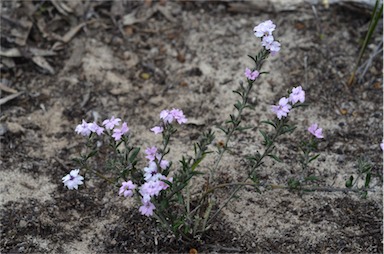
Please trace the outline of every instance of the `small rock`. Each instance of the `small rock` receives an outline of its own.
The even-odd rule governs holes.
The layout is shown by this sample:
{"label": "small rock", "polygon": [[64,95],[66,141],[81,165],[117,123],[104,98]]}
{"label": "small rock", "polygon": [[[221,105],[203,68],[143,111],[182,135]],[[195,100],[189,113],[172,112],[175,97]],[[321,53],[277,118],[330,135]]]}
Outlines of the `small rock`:
{"label": "small rock", "polygon": [[8,131],[7,126],[3,125],[5,124],[0,124],[0,136],[2,136]]}
{"label": "small rock", "polygon": [[208,64],[204,62],[202,62],[199,64],[199,68],[203,74],[208,76],[213,74],[213,68]]}
{"label": "small rock", "polygon": [[24,220],[23,219],[19,221],[19,227],[21,228],[26,227],[28,223]]}
{"label": "small rock", "polygon": [[25,131],[24,126],[23,128],[20,124],[12,122],[8,122],[6,123],[7,127],[7,130],[12,133],[14,134],[18,134],[26,132]]}

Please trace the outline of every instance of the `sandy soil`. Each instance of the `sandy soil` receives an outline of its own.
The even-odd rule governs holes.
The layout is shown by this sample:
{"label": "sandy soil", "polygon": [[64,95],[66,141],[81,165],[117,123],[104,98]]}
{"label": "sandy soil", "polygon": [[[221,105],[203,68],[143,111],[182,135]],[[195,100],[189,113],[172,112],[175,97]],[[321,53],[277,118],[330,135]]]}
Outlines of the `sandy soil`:
{"label": "sandy soil", "polygon": [[[1,253],[86,253],[187,252],[194,247],[200,252],[305,253],[382,253],[382,152],[379,147],[383,134],[382,55],[375,58],[362,82],[351,87],[345,85],[358,55],[359,45],[366,31],[370,17],[358,11],[332,6],[328,10],[317,4],[315,15],[310,5],[304,4],[293,11],[265,12],[256,8],[253,13],[229,12],[230,3],[167,2],[164,6],[154,2],[149,6],[133,2],[121,2],[121,6],[107,2],[64,15],[49,2],[42,4],[29,18],[33,25],[26,46],[50,49],[55,42],[44,37],[35,24],[43,18],[48,24],[55,16],[64,25],[57,31],[63,34],[88,16],[90,20],[98,20],[85,25],[55,56],[45,57],[54,70],[54,75],[38,66],[27,56],[14,58],[15,68],[2,68],[2,82],[23,94],[1,106],[1,169],[0,173],[1,209]],[[251,188],[244,188],[222,213],[201,242],[189,244],[179,241],[156,227],[156,222],[140,215],[134,201],[116,196],[118,189],[95,177],[86,180],[88,186],[72,192],[63,186],[60,179],[76,166],[71,160],[81,151],[85,139],[75,134],[74,128],[83,119],[91,121],[117,115],[128,122],[135,144],[144,148],[161,143],[160,138],[148,130],[157,123],[160,110],[174,107],[181,108],[189,119],[189,123],[180,128],[172,142],[170,158],[176,165],[183,154],[191,154],[193,145],[203,130],[214,129],[218,143],[224,137],[215,126],[224,122],[233,111],[236,95],[232,92],[244,78],[243,71],[250,63],[246,55],[256,53],[261,47],[252,32],[254,25],[271,18],[277,25],[276,35],[283,47],[277,56],[269,58],[263,69],[271,73],[260,78],[250,98],[256,110],[245,112],[244,120],[252,129],[236,136],[231,144],[234,152],[226,154],[219,168],[222,176],[218,181],[237,181],[245,177],[243,157],[262,148],[259,130],[268,128],[259,122],[274,117],[269,108],[289,89],[300,84],[305,90],[309,107],[292,112],[290,118],[298,127],[294,134],[281,137],[277,150],[284,163],[267,160],[258,173],[262,181],[283,186],[300,172],[294,146],[310,124],[316,121],[324,129],[325,137],[319,147],[320,158],[310,166],[309,172],[320,179],[313,185],[342,188],[350,175],[356,175],[356,159],[363,156],[373,164],[371,188],[366,199],[353,192],[301,192],[285,190],[268,190],[258,193]],[[3,2],[2,14],[16,19],[27,12],[25,5]],[[371,54],[382,38],[382,21],[380,21],[363,61]],[[122,26],[123,16],[136,12],[135,24]],[[2,31],[2,46],[8,48],[17,47],[4,37],[7,26]],[[201,165],[202,172],[211,165],[215,157],[211,156]],[[225,200],[230,189],[217,192],[218,200]],[[143,73],[150,75],[143,79]]]}

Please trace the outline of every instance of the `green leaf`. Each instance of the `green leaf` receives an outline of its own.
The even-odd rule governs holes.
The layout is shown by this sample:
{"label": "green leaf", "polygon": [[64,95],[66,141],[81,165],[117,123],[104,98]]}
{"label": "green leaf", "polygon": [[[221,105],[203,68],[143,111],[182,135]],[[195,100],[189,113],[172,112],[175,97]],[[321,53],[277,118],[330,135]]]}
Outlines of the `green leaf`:
{"label": "green leaf", "polygon": [[346,181],[345,185],[347,188],[351,188],[353,183],[353,178],[354,180],[353,176],[349,176],[351,177]]}
{"label": "green leaf", "polygon": [[234,130],[236,130],[241,132],[246,130],[251,129],[254,127],[252,126],[245,126],[243,127],[238,127]]}
{"label": "green leaf", "polygon": [[136,148],[134,149],[133,150],[131,156],[130,155],[129,160],[131,163],[134,162],[140,150],[140,148]]}
{"label": "green leaf", "polygon": [[256,58],[255,58],[250,55],[247,56],[249,57],[255,62],[257,62]]}
{"label": "green leaf", "polygon": [[224,128],[225,127],[218,126],[216,127],[225,133],[223,134],[226,134],[227,135],[229,130]]}
{"label": "green leaf", "polygon": [[205,155],[202,156],[202,157],[198,159],[192,164],[190,168],[191,168],[191,171],[194,171],[199,164],[205,157]]}
{"label": "green leaf", "polygon": [[275,155],[271,154],[268,154],[268,156],[272,158],[278,162],[280,162],[281,164],[282,160],[280,158]]}
{"label": "green leaf", "polygon": [[172,188],[172,182],[169,181],[164,179],[161,179],[161,181],[165,182],[167,184]]}
{"label": "green leaf", "polygon": [[367,191],[364,191],[361,193],[361,197],[364,199],[367,197],[368,193]]}
{"label": "green leaf", "polygon": [[195,175],[203,175],[206,173],[203,172],[194,170],[192,174]]}
{"label": "green leaf", "polygon": [[296,126],[289,126],[287,125],[284,129],[283,127],[281,134],[290,133],[292,133],[296,128]]}
{"label": "green leaf", "polygon": [[167,209],[169,206],[168,200],[166,199],[162,199],[160,204],[161,210]]}
{"label": "green leaf", "polygon": [[268,125],[270,125],[276,129],[277,125],[276,127],[276,124],[270,121],[262,121],[260,122]]}
{"label": "green leaf", "polygon": [[371,180],[371,174],[372,173],[368,172],[365,179],[365,186],[364,184],[365,188],[368,188]]}
{"label": "green leaf", "polygon": [[268,136],[264,131],[260,130],[259,131],[263,137],[266,142],[270,141],[269,140],[269,137]]}
{"label": "green leaf", "polygon": [[321,155],[319,154],[316,155],[309,159],[308,163],[309,163],[316,159]]}
{"label": "green leaf", "polygon": [[300,185],[300,181],[295,179],[290,179],[289,178],[288,183],[289,188],[294,189],[298,189]]}
{"label": "green leaf", "polygon": [[293,105],[292,108],[293,109],[294,108],[303,107],[307,107],[310,105],[307,103],[297,103]]}
{"label": "green leaf", "polygon": [[184,200],[182,195],[181,192],[178,192],[177,195],[179,205],[180,204],[184,204]]}
{"label": "green leaf", "polygon": [[318,179],[318,177],[314,176],[309,176],[304,179],[306,181],[317,181]]}
{"label": "green leaf", "polygon": [[241,102],[239,101],[237,101],[235,105],[234,103],[234,107],[238,110],[240,110],[243,106]]}
{"label": "green leaf", "polygon": [[233,90],[232,92],[237,94],[242,97],[243,97],[243,96],[242,92],[237,90]]}
{"label": "green leaf", "polygon": [[97,151],[98,150],[94,150],[92,151],[87,155],[86,159],[88,159],[96,155]]}

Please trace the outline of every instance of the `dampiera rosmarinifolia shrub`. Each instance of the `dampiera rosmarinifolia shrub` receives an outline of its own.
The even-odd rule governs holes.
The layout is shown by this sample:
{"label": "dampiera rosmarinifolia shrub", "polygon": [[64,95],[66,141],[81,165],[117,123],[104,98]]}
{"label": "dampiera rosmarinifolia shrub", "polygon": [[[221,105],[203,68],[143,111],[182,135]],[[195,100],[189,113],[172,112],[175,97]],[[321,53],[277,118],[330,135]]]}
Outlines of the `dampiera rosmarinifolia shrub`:
{"label": "dampiera rosmarinifolia shrub", "polygon": [[[267,75],[261,70],[263,64],[269,55],[274,56],[280,51],[281,44],[273,35],[276,25],[270,19],[254,27],[254,35],[260,40],[262,48],[257,54],[248,56],[253,60],[253,66],[245,68],[246,85],[240,81],[240,87],[234,91],[239,97],[235,104],[235,114],[231,114],[228,120],[217,128],[225,134],[225,140],[221,145],[211,146],[215,138],[215,133],[210,130],[202,133],[200,139],[193,146],[193,156],[184,156],[176,163],[174,159],[169,157],[171,141],[179,126],[189,122],[181,109],[174,108],[162,110],[158,124],[150,129],[155,135],[162,135],[162,142],[144,149],[145,156],[140,156],[140,148],[132,145],[130,139],[131,131],[128,127],[128,123],[119,118],[113,116],[103,121],[100,126],[96,121],[88,123],[84,119],[75,129],[76,133],[87,138],[85,148],[79,157],[75,159],[79,166],[61,179],[68,189],[76,189],[82,184],[88,173],[95,174],[110,183],[116,186],[118,194],[125,198],[136,198],[138,202],[138,211],[143,215],[154,218],[166,229],[188,241],[200,236],[209,229],[212,221],[244,185],[253,185],[257,188],[259,184],[256,169],[262,166],[264,159],[268,157],[280,161],[276,153],[275,143],[279,136],[288,133],[292,133],[296,127],[289,123],[288,115],[293,109],[304,105],[305,99],[305,92],[301,86],[294,87],[287,95],[279,99],[276,105],[271,105],[270,109],[274,116],[272,120],[263,121],[269,128],[260,131],[263,141],[263,151],[257,151],[247,157],[248,165],[244,170],[245,174],[243,181],[239,182],[217,183],[215,180],[220,169],[220,161],[229,149],[235,133],[244,132],[251,127],[243,125],[242,118],[243,111],[248,108],[252,109],[248,99],[254,84],[262,75]],[[302,153],[300,160],[303,170],[307,168],[309,163],[316,158],[317,140],[324,137],[321,128],[315,123],[308,128],[313,137],[308,141],[303,141],[300,146]],[[230,187],[231,191],[225,201],[218,201],[215,197],[215,189]],[[199,193],[191,195],[191,182],[193,178],[198,178],[198,182],[205,181],[204,186]],[[207,167],[209,172],[202,172],[198,170],[200,164],[209,153],[213,158],[213,164]],[[305,178],[299,178],[290,183],[294,188],[304,183]],[[102,165],[92,163],[90,159],[96,157],[101,157]],[[139,161],[142,157],[146,159],[144,163]]]}

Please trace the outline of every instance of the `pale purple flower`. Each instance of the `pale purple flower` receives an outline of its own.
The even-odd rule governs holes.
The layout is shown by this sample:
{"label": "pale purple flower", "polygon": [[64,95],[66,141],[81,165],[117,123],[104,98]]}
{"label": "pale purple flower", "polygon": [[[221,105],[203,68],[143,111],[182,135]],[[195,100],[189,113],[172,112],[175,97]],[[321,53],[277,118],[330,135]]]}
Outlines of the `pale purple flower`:
{"label": "pale purple flower", "polygon": [[173,178],[172,177],[168,177],[168,178],[163,175],[161,175],[158,177],[159,185],[161,186],[162,190],[166,190],[169,186],[170,187],[166,182],[160,180],[166,180],[172,183],[173,182]]}
{"label": "pale purple flower", "polygon": [[169,165],[169,161],[163,159],[160,161],[160,165],[159,165],[161,169],[166,169]]}
{"label": "pale purple flower", "polygon": [[250,80],[254,80],[259,76],[259,72],[256,70],[252,72],[249,68],[246,68],[245,73],[244,73],[246,77]]}
{"label": "pale purple flower", "polygon": [[161,173],[157,173],[155,174],[150,178],[148,182],[156,182],[159,186],[161,192],[162,188],[163,190],[162,185],[158,180],[161,179],[163,179],[164,175],[161,174]]}
{"label": "pale purple flower", "polygon": [[150,201],[145,202],[143,201],[142,200],[143,204],[144,205],[140,206],[139,211],[140,211],[142,215],[148,216],[148,217],[153,215],[153,210],[157,209],[156,208]]}
{"label": "pale purple flower", "polygon": [[76,170],[71,170],[71,172],[69,174],[62,178],[62,180],[64,184],[64,186],[67,186],[70,190],[74,189],[78,190],[78,185],[80,185],[84,183],[81,181],[85,179],[80,175],[79,174],[79,169],[74,169]]}
{"label": "pale purple flower", "polygon": [[276,26],[271,20],[266,20],[268,21],[265,21],[256,26],[255,26],[253,30],[256,37],[261,37],[271,35],[274,30],[275,30]]}
{"label": "pale purple flower", "polygon": [[164,130],[165,129],[161,126],[156,126],[150,129],[150,130],[156,134],[162,133]]}
{"label": "pale purple flower", "polygon": [[170,113],[176,121],[180,124],[186,123],[187,121],[187,119],[184,114],[182,110],[178,109],[175,109],[175,108],[171,110]]}
{"label": "pale purple flower", "polygon": [[281,44],[277,41],[274,41],[270,44],[269,49],[270,51],[272,56],[276,55],[278,51],[280,51]]}
{"label": "pale purple flower", "polygon": [[121,186],[119,191],[119,195],[124,195],[124,197],[132,197],[133,195],[133,190],[138,186],[134,184],[133,183],[130,179],[128,182],[122,182],[122,186]]}
{"label": "pale purple flower", "polygon": [[157,153],[156,152],[155,157],[158,160],[156,161],[160,161],[160,168],[165,169],[169,166],[169,161],[166,160],[161,157],[163,156],[159,153]]}
{"label": "pale purple flower", "polygon": [[157,152],[157,148],[154,146],[150,148],[147,148],[145,151],[145,153],[148,155],[144,158],[146,158],[150,161],[153,161],[155,158]]}
{"label": "pale purple flower", "polygon": [[264,48],[271,51],[271,55],[275,55],[280,49],[281,44],[279,42],[275,41],[274,40],[273,36],[264,36],[262,42],[262,46],[266,47]]}
{"label": "pale purple flower", "polygon": [[152,178],[156,173],[157,175],[158,171],[156,163],[153,161],[151,161],[148,166],[144,168],[144,177],[145,181],[148,181],[146,182],[153,180]]}
{"label": "pale purple flower", "polygon": [[162,187],[160,183],[159,185],[159,181],[151,181],[144,183],[140,188],[140,192],[144,197],[144,195],[148,195],[152,197],[153,196],[157,196],[162,189]]}
{"label": "pale purple flower", "polygon": [[83,135],[84,136],[89,136],[92,131],[90,127],[92,125],[89,123],[85,122],[84,118],[82,121],[82,124],[77,125],[75,129],[75,131],[79,134]]}
{"label": "pale purple flower", "polygon": [[381,144],[380,142],[380,146],[383,151],[384,151],[384,140]]}
{"label": "pale purple flower", "polygon": [[305,91],[301,88],[303,87],[300,86],[293,88],[291,93],[289,97],[290,98],[288,98],[292,105],[298,102],[299,100],[302,104],[305,100]]}
{"label": "pale purple flower", "polygon": [[121,140],[121,137],[129,131],[129,129],[126,122],[122,122],[124,123],[122,124],[121,128],[116,128],[113,130],[113,134],[112,137],[117,141]]}
{"label": "pale purple flower", "polygon": [[316,138],[320,139],[324,137],[322,133],[322,128],[318,128],[318,124],[315,123],[311,125],[308,129],[308,131],[316,137]]}
{"label": "pale purple flower", "polygon": [[284,116],[285,118],[289,112],[291,108],[291,105],[288,104],[288,100],[286,97],[282,97],[279,101],[278,105],[273,105],[271,106],[271,110],[277,115],[278,119],[280,119]]}
{"label": "pale purple flower", "polygon": [[160,113],[160,118],[164,120],[165,123],[172,123],[172,122],[174,119],[174,117],[169,110],[162,110]]}
{"label": "pale purple flower", "polygon": [[104,128],[99,126],[96,122],[94,122],[89,125],[89,129],[93,132],[98,133],[96,134],[100,136],[102,133],[103,135],[104,129]]}
{"label": "pale purple flower", "polygon": [[269,49],[271,44],[274,42],[274,37],[271,35],[267,35],[269,36],[264,36],[262,39],[262,46],[263,46],[267,49]]}
{"label": "pale purple flower", "polygon": [[142,194],[142,200],[141,200],[143,204],[147,202],[150,202],[151,198],[148,194],[144,194],[143,196]]}
{"label": "pale purple flower", "polygon": [[102,124],[104,125],[106,129],[110,129],[110,130],[114,128],[116,126],[120,124],[118,123],[122,120],[120,118],[116,118],[113,116],[112,115],[111,119],[108,119],[104,120]]}
{"label": "pale purple flower", "polygon": [[[182,110],[173,108],[175,109],[169,110],[165,110],[161,111],[160,116],[161,120],[162,118],[164,122],[169,124],[173,122],[173,120],[175,120],[180,124],[186,123],[187,122],[187,118],[184,115]],[[162,132],[162,129],[158,128],[156,128],[157,126],[151,129],[151,130],[155,128],[157,129],[153,130],[156,134],[161,132]]]}

